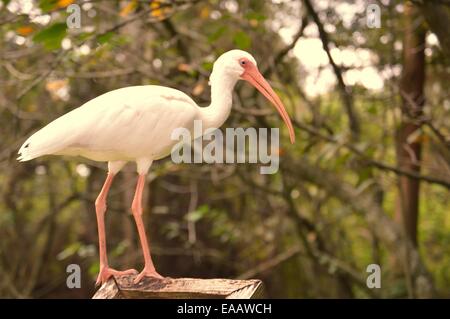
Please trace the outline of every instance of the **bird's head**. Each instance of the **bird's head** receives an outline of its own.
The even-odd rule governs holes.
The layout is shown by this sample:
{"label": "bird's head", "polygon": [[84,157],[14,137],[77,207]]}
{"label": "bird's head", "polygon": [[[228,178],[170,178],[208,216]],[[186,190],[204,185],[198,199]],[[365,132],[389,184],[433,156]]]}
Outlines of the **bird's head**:
{"label": "bird's head", "polygon": [[292,124],[288,114],[283,104],[280,99],[262,75],[258,69],[256,61],[252,55],[245,51],[241,50],[232,50],[222,54],[215,62],[213,68],[212,80],[215,76],[226,76],[235,82],[239,80],[244,80],[250,83],[268,99],[275,107],[288,127],[291,143],[295,143],[295,136]]}

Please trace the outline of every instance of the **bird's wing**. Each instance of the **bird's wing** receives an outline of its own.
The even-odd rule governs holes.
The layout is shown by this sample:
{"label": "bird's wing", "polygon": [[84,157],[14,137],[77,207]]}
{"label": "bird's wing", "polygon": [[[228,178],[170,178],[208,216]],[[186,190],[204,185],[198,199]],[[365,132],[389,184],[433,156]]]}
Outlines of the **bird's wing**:
{"label": "bird's wing", "polygon": [[113,151],[121,147],[125,152],[139,149],[149,139],[156,139],[163,138],[170,128],[184,126],[190,123],[197,116],[198,108],[192,99],[181,91],[165,87],[148,85],[129,87],[111,91],[91,100],[80,107],[58,118],[31,136],[20,148],[18,161],[26,161],[44,155],[55,154],[84,155],[82,154],[70,154],[77,150],[83,150],[99,152]]}

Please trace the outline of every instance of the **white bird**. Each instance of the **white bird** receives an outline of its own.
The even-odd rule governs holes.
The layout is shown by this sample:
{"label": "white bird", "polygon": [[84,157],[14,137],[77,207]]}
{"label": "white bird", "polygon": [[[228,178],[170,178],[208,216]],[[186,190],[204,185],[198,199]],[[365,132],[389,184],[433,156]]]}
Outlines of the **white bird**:
{"label": "white bird", "polygon": [[109,162],[106,180],[95,202],[99,239],[100,269],[96,284],[105,282],[112,276],[136,273],[135,270],[118,271],[109,267],[107,257],[104,218],[106,210],[106,198],[114,177],[128,161],[136,161],[138,177],[136,189],[131,208],[138,230],[145,262],[144,270],[134,279],[137,284],[144,276],[162,278],[155,269],[151,256],[142,219],[142,198],[146,175],[153,161],[169,155],[172,148],[178,141],[171,139],[171,132],[178,128],[188,128],[192,133],[194,120],[201,120],[203,129],[220,127],[229,116],[232,105],[232,91],[237,81],[241,79],[246,80],[258,89],[276,108],[288,127],[291,143],[296,140],[291,122],[282,102],[258,70],[256,61],[249,53],[239,50],[231,50],[221,55],[214,64],[210,78],[211,92],[211,104],[206,107],[199,107],[186,93],[170,88],[152,85],[127,87],[111,91],[97,97],[55,120],[28,138],[19,150],[18,161],[28,161],[44,155],[62,155],[81,156],[92,160]]}

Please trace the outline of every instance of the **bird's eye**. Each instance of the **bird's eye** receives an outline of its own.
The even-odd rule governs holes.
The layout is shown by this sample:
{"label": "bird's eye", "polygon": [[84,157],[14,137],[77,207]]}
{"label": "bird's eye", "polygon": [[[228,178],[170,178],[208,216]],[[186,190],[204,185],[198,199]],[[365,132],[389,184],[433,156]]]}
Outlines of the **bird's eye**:
{"label": "bird's eye", "polygon": [[241,60],[240,63],[241,65],[245,65],[246,63],[246,61],[245,60]]}

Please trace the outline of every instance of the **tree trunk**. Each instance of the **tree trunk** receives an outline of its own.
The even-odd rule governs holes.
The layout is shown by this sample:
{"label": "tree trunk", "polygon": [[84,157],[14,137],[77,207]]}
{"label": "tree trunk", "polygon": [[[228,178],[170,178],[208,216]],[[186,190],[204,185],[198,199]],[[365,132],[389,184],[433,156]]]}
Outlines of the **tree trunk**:
{"label": "tree trunk", "polygon": [[[405,28],[403,48],[403,69],[400,81],[400,87],[402,99],[402,118],[401,123],[397,131],[397,160],[400,168],[420,173],[421,148],[422,148],[419,131],[420,127],[420,118],[424,101],[425,63],[424,55],[425,41],[425,31],[419,10],[413,5],[407,4],[405,7]],[[419,199],[420,181],[403,176],[399,178],[399,199],[400,209],[398,215],[407,237],[417,246],[417,230],[419,211]]]}

